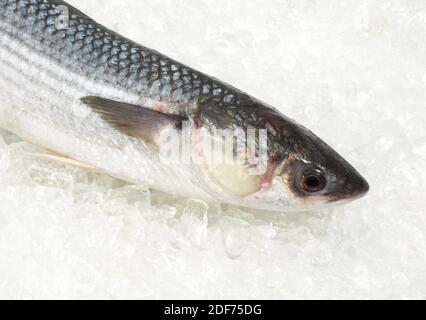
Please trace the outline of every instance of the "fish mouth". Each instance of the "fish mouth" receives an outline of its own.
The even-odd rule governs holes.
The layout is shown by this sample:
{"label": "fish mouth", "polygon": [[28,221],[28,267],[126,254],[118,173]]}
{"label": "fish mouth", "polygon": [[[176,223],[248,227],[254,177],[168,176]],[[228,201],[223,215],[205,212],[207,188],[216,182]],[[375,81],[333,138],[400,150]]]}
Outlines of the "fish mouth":
{"label": "fish mouth", "polygon": [[329,203],[332,203],[342,201],[353,201],[359,199],[363,197],[368,193],[370,189],[370,185],[365,178],[358,174],[355,176],[348,180],[344,187],[342,191],[336,194],[330,196]]}

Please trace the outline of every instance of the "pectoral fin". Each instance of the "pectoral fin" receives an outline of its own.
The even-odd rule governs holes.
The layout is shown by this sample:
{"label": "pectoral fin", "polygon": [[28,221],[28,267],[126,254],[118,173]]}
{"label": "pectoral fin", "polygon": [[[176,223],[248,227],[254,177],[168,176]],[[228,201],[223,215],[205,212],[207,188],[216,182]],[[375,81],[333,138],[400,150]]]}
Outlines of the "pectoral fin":
{"label": "pectoral fin", "polygon": [[102,98],[103,97],[90,96],[81,98],[81,101],[102,117],[107,123],[117,130],[128,135],[129,136],[142,139],[148,142],[155,141],[155,137],[164,127],[174,127],[178,129],[182,126],[183,117],[176,115],[171,115],[153,110],[140,106]]}

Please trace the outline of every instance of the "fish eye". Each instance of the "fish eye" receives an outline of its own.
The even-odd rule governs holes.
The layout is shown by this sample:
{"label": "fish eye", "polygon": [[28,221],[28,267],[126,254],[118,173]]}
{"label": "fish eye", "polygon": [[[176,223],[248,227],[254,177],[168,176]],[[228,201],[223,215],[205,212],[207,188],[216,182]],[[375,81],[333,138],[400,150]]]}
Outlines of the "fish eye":
{"label": "fish eye", "polygon": [[324,176],[319,170],[313,169],[309,169],[303,173],[300,179],[298,184],[298,188],[305,193],[311,194],[316,193],[321,191],[325,188],[326,184],[326,180]]}

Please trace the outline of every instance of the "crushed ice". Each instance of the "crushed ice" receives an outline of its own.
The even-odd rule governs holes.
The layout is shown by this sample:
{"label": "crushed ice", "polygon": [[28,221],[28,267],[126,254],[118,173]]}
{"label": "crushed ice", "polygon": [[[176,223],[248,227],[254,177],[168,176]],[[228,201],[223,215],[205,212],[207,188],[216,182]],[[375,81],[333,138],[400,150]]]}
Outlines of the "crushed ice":
{"label": "crushed ice", "polygon": [[425,36],[426,3],[422,0],[377,2],[352,0],[316,2],[310,0],[232,1],[186,0],[184,5],[177,5],[175,0],[99,0],[93,1],[73,0],[69,2],[125,35],[237,86],[270,103],[316,132],[338,150],[366,175],[372,188],[368,197],[345,207],[327,211],[298,214],[273,214],[205,203],[197,200],[179,198],[124,183],[108,176],[31,157],[27,154],[34,148],[5,131],[0,134],[0,298],[426,298],[426,217],[423,185],[426,180],[426,106],[426,51]]}

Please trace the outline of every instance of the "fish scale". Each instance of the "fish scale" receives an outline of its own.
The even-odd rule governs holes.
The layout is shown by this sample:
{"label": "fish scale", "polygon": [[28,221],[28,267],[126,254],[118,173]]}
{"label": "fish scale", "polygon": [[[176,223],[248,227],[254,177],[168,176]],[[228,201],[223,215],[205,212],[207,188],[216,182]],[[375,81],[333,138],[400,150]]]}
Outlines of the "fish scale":
{"label": "fish scale", "polygon": [[[358,197],[368,191],[368,184],[354,168],[324,142],[307,129],[282,114],[276,109],[234,87],[180,63],[156,51],[136,43],[95,22],[91,18],[61,0],[0,0],[0,125],[28,141],[81,163],[85,167],[90,167],[131,182],[138,183],[173,194],[270,210],[298,210],[337,202]],[[185,119],[189,124],[189,137],[196,142],[186,146],[187,141],[174,143],[179,147],[185,147],[202,160],[206,160],[208,156],[200,143],[203,134],[210,136],[218,129],[254,129],[267,131],[267,162],[265,171],[256,175],[249,174],[250,163],[229,164],[168,162],[162,161],[160,151],[163,146],[159,138],[163,132],[183,134]],[[260,136],[255,135],[255,145],[260,146]],[[58,29],[57,21],[64,21]],[[63,19],[68,10],[68,19]],[[321,190],[312,191],[320,186]]]}
{"label": "fish scale", "polygon": [[[114,83],[114,85],[123,85],[116,82],[116,76],[129,79],[135,82],[141,81],[145,84],[142,88],[145,94],[150,93],[155,96],[161,93],[163,98],[178,97],[181,93],[191,95],[200,91],[201,82],[199,74],[149,49],[138,45],[117,35],[113,32],[105,29],[70,6],[70,12],[69,27],[65,30],[56,30],[55,23],[61,14],[57,10],[57,6],[63,3],[59,1],[22,1],[2,1],[1,14],[2,20],[11,24],[19,30],[32,36],[41,43],[45,44],[40,51],[77,72],[89,76],[95,75],[97,79]],[[167,85],[171,89],[167,91],[163,90]],[[126,89],[132,89],[132,85],[127,85]],[[19,33],[13,35],[19,38]]]}
{"label": "fish scale", "polygon": [[[212,199],[191,183],[191,175],[182,170],[178,171],[159,165],[157,157],[140,142],[131,141],[113,131],[98,120],[85,117],[87,110],[82,109],[79,95],[107,93],[115,97],[124,97],[129,100],[134,101],[138,99],[127,84],[123,85],[118,79],[112,78],[105,73],[92,73],[94,69],[87,65],[83,66],[78,59],[83,56],[77,53],[71,40],[67,42],[57,40],[59,36],[50,34],[43,24],[37,23],[38,19],[49,19],[48,11],[53,6],[45,1],[32,1],[27,11],[23,7],[29,1],[0,1],[0,45],[0,88],[0,125],[37,145],[89,163],[106,172],[129,181],[146,184],[171,193],[176,189],[180,189],[184,195],[195,195],[200,198]],[[130,174],[126,173],[125,167],[134,168]],[[116,163],[106,164],[112,159],[117,159]],[[171,177],[176,183],[165,182]],[[101,136],[94,135],[97,132],[104,132]],[[58,138],[51,140],[52,135]],[[77,29],[89,30],[85,27]]]}
{"label": "fish scale", "polygon": [[[59,5],[64,5],[64,1],[50,1],[46,0],[32,1],[21,0],[13,1],[3,1],[0,14],[3,20],[14,28],[10,33],[16,38],[25,42],[44,55],[48,56],[59,64],[74,72],[97,81],[101,81],[122,89],[156,101],[164,101],[173,103],[176,107],[170,111],[179,113],[186,112],[189,106],[196,108],[204,108],[206,116],[200,114],[199,121],[210,124],[214,120],[215,127],[221,127],[225,124],[237,125],[233,119],[242,119],[240,125],[245,126],[245,120],[252,121],[251,117],[256,110],[264,108],[259,102],[236,89],[188,67],[153,50],[139,45],[122,37],[98,24],[88,17],[69,5],[69,27],[64,30],[56,30],[55,23],[61,14],[57,9]],[[280,147],[278,130],[271,133],[271,142],[275,142],[274,135],[277,135],[277,151]],[[221,113],[222,117],[215,119],[209,119],[210,114]],[[22,35],[31,35],[31,39],[22,39]],[[243,111],[239,109],[243,105],[247,110]],[[103,43],[100,47],[94,44]],[[211,108],[213,104],[215,111]]]}

